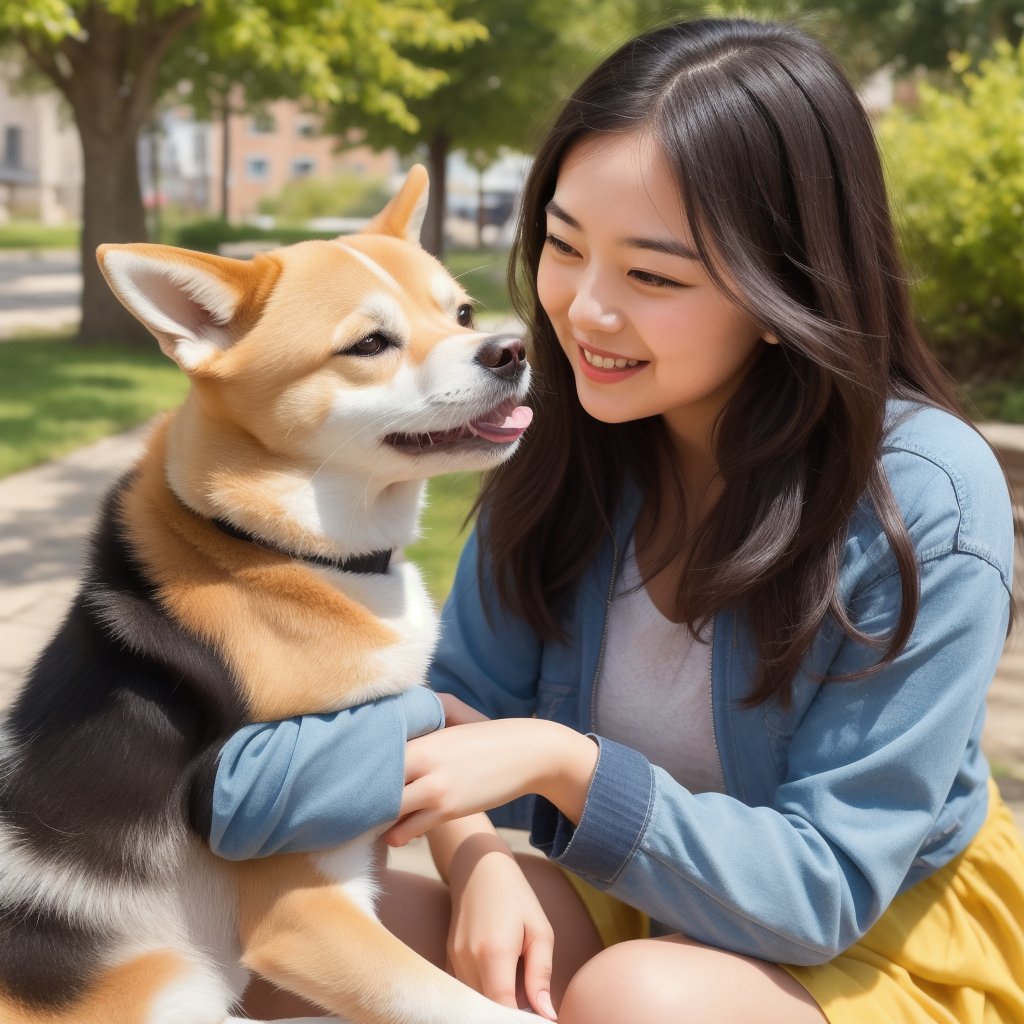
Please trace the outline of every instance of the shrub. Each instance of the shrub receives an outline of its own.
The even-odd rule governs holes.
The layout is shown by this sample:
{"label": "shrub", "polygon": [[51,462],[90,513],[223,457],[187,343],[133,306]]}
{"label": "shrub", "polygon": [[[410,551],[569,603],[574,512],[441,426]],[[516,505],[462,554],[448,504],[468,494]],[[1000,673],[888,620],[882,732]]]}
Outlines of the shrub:
{"label": "shrub", "polygon": [[231,224],[219,219],[211,218],[188,223],[167,233],[160,239],[168,244],[201,251],[216,253],[221,245],[230,243],[263,242],[271,243],[275,246],[285,245],[314,238],[332,238],[338,232],[315,232],[308,229],[278,227],[267,229],[245,224]]}
{"label": "shrub", "polygon": [[962,378],[994,378],[1019,366],[1024,335],[1024,62],[1024,42],[1015,49],[1004,40],[995,45],[993,56],[972,69],[969,58],[955,54],[951,62],[954,84],[950,89],[921,84],[917,109],[891,111],[879,125],[879,136],[886,159],[906,257],[915,277],[913,288],[916,308],[927,338],[950,370]]}
{"label": "shrub", "polygon": [[390,198],[391,193],[385,180],[346,175],[330,179],[305,179],[289,184],[276,195],[260,201],[260,212],[275,216],[278,222],[291,225],[300,225],[319,217],[369,217],[380,211]]}

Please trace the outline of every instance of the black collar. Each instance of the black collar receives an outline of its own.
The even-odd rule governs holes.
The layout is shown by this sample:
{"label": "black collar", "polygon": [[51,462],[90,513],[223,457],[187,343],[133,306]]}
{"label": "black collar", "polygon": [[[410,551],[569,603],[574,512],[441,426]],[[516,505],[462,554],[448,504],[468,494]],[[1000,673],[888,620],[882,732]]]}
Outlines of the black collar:
{"label": "black collar", "polygon": [[225,520],[214,518],[209,521],[224,533],[234,538],[250,542],[266,550],[293,558],[297,558],[309,563],[336,569],[341,571],[368,574],[384,574],[388,572],[392,551],[386,550],[342,558],[313,554],[299,554],[285,550],[265,540],[238,528]]}

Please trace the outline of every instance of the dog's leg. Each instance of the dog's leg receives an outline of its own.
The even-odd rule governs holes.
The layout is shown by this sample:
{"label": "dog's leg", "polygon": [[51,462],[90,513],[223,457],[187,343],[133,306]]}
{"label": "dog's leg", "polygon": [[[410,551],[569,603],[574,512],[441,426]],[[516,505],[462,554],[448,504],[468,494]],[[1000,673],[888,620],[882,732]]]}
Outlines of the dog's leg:
{"label": "dog's leg", "polygon": [[160,950],[139,955],[103,972],[80,999],[69,1005],[58,1008],[35,1009],[0,997],[0,1020],[5,1024],[223,1024],[231,1001],[227,988],[210,968],[174,950]]}
{"label": "dog's leg", "polygon": [[494,1003],[430,964],[389,932],[336,881],[318,869],[308,856],[283,855],[239,864],[241,938],[245,965],[277,984],[357,1024],[537,1024],[538,1017]]}

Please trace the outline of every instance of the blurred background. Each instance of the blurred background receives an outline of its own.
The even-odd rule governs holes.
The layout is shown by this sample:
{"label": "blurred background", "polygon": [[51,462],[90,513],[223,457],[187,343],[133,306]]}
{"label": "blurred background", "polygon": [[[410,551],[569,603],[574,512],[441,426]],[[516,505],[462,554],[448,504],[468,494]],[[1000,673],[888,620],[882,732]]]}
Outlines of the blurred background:
{"label": "blurred background", "polygon": [[[232,255],[356,229],[385,202],[414,160],[429,166],[432,190],[423,243],[444,260],[479,302],[484,324],[500,325],[510,317],[504,285],[507,249],[530,149],[561,100],[597,61],[639,30],[687,15],[738,14],[793,20],[839,53],[858,88],[881,142],[921,327],[1016,480],[1024,478],[1024,12],[1021,0],[854,0],[707,4],[658,0],[284,0],[3,0],[0,4],[0,600],[0,704],[63,610],[97,496],[135,455],[143,435],[138,426],[182,399],[186,381],[108,292],[92,255],[100,242],[150,240]],[[411,553],[424,564],[439,600],[448,588],[476,479],[457,477],[434,483],[422,540]],[[1005,758],[1007,773],[1024,761],[1024,724]],[[1024,722],[1019,685],[1005,698]]]}

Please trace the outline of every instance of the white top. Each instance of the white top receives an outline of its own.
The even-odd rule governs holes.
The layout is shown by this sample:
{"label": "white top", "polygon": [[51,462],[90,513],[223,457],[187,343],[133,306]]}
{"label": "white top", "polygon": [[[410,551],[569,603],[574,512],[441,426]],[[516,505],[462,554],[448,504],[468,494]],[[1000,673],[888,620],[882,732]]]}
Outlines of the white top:
{"label": "white top", "polygon": [[597,682],[596,733],[639,751],[692,792],[724,792],[724,783],[714,733],[711,702],[711,636],[695,640],[686,627],[666,619],[654,604],[642,583],[632,541],[626,554],[624,568],[611,604],[604,657]]}

